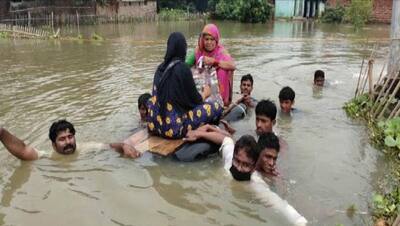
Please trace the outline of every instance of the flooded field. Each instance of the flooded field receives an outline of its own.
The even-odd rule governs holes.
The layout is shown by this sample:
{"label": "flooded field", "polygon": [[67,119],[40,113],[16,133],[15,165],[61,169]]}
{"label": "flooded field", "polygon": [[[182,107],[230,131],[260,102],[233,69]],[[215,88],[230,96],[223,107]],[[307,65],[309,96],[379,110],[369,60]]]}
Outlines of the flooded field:
{"label": "flooded field", "polygon": [[[389,25],[371,25],[357,33],[348,25],[327,25],[308,22],[279,22],[253,25],[228,22],[216,22],[220,29],[224,45],[235,59],[237,66],[234,88],[238,90],[241,75],[251,73],[255,80],[253,95],[258,99],[269,98],[278,103],[278,92],[284,86],[291,86],[296,92],[295,107],[299,110],[290,118],[279,116],[275,131],[288,143],[288,148],[279,155],[278,166],[283,178],[271,188],[292,205],[313,225],[369,225],[368,202],[384,169],[384,157],[369,144],[364,126],[347,118],[342,108],[344,102],[352,97],[363,57],[368,57],[372,49],[377,48],[376,70],[378,74],[388,50]],[[283,218],[259,203],[225,173],[222,161],[216,157],[193,163],[181,163],[169,158],[164,158],[147,154],[137,160],[120,158],[118,153],[108,150],[90,150],[58,160],[43,159],[33,162],[20,162],[0,144],[0,188],[1,192],[0,225],[253,225],[288,225]],[[95,32],[105,38],[103,42],[46,40],[0,40],[0,123],[38,149],[51,153],[51,144],[48,138],[48,128],[53,121],[64,117],[75,124],[78,143],[120,141],[129,136],[138,123],[137,97],[142,93],[150,91],[155,70],[164,57],[167,36],[174,31],[182,31],[192,49],[204,24],[200,22],[170,22],[115,25],[104,25],[83,27],[85,38]],[[324,70],[329,84],[321,91],[312,88],[313,72],[318,69]],[[238,130],[237,135],[255,134],[254,116],[234,125]],[[354,204],[359,211],[353,216],[348,216],[345,209]],[[63,35],[74,35],[76,31],[63,29]]]}

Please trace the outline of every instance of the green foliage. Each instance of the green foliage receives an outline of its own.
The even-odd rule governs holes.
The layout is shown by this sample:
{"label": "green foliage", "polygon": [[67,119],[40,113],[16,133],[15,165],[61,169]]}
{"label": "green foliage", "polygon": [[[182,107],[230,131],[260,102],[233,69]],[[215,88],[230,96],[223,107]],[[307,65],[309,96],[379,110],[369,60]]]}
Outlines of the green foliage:
{"label": "green foliage", "polygon": [[179,9],[171,9],[165,8],[167,9],[162,9],[159,14],[159,19],[163,20],[164,21],[170,21],[185,20],[187,17],[188,16],[185,10]]}
{"label": "green foliage", "polygon": [[393,148],[396,148],[400,150],[400,117],[396,117],[385,122],[379,122],[378,125],[383,131],[384,135],[384,142],[385,146]]}
{"label": "green foliage", "polygon": [[371,109],[371,108],[373,105],[372,101],[370,100],[368,94],[362,94],[364,95],[360,95],[346,103],[345,103],[344,107],[343,107],[349,117],[353,118],[366,117],[366,115]]}
{"label": "green foliage", "polygon": [[102,41],[105,39],[99,35],[95,33],[93,33],[91,39],[92,37],[92,40],[98,41]]}
{"label": "green foliage", "polygon": [[9,36],[8,32],[0,32],[0,38],[4,38],[2,39],[7,38],[9,37]]}
{"label": "green foliage", "polygon": [[271,16],[273,12],[273,7],[264,0],[221,0],[216,4],[215,11],[215,16],[220,19],[236,20],[242,22],[258,23],[259,22],[265,23]]}
{"label": "green foliage", "polygon": [[[99,4],[101,6],[112,5],[116,5],[118,3],[117,0],[95,0],[97,4]],[[82,0],[75,0],[75,5],[80,5],[84,4],[81,2],[86,2]]]}
{"label": "green foliage", "polygon": [[213,12],[215,12],[217,3],[220,1],[218,0],[208,0],[208,6],[207,10]]}
{"label": "green foliage", "polygon": [[333,8],[326,8],[324,13],[321,19],[322,19],[322,22],[329,23],[341,23],[344,21],[345,17],[346,9],[342,6],[337,6]]}
{"label": "green foliage", "polygon": [[372,200],[372,206],[373,216],[376,218],[382,218],[386,219],[390,222],[393,222],[397,214],[400,210],[400,189],[399,187],[395,187],[391,192],[384,194],[385,195],[374,194]]}
{"label": "green foliage", "polygon": [[160,9],[178,9],[186,11],[188,11],[191,13],[200,11],[204,11],[207,7],[207,3],[206,5],[205,1],[199,0],[159,0],[159,5]]}
{"label": "green foliage", "polygon": [[372,13],[373,6],[372,4],[372,0],[352,0],[350,4],[346,9],[346,17],[353,25],[355,29],[358,29],[364,26],[365,24],[369,20]]}

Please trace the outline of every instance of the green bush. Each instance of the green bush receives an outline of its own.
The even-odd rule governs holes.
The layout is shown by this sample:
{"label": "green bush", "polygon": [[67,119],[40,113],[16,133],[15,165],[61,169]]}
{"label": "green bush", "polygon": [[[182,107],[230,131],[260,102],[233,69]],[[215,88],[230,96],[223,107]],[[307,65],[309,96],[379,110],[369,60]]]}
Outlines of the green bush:
{"label": "green bush", "polygon": [[343,6],[336,6],[338,7],[330,8],[326,8],[326,9],[321,19],[322,19],[323,22],[330,23],[340,23],[344,22],[346,10]]}
{"label": "green bush", "polygon": [[372,2],[372,0],[352,0],[350,4],[346,9],[346,19],[350,22],[352,23],[356,30],[364,26],[366,22],[368,22],[372,14],[373,7]]}
{"label": "green bush", "polygon": [[242,22],[258,23],[259,22],[265,23],[271,16],[273,11],[273,7],[264,0],[220,0],[215,7],[215,16],[220,19],[236,20]]}

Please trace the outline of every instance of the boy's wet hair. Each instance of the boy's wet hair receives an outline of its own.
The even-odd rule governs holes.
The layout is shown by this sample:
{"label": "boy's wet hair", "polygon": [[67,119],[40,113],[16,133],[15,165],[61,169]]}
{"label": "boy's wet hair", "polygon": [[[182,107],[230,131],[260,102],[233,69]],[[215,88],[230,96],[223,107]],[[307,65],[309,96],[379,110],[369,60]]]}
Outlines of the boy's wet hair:
{"label": "boy's wet hair", "polygon": [[267,132],[269,133],[264,133],[260,135],[257,144],[260,151],[260,152],[267,148],[276,150],[278,153],[280,150],[279,138],[272,132]]}
{"label": "boy's wet hair", "polygon": [[325,74],[324,71],[320,70],[316,70],[318,71],[315,71],[314,76],[314,80],[318,79],[319,78],[323,78],[324,79],[325,78]]}
{"label": "boy's wet hair", "polygon": [[140,95],[138,99],[138,108],[142,107],[140,106],[145,106],[147,109],[147,104],[148,100],[152,97],[151,96],[149,93],[145,93],[141,95]]}
{"label": "boy's wet hair", "polygon": [[56,141],[56,139],[59,132],[65,131],[68,129],[71,134],[75,135],[75,130],[73,125],[69,122],[64,119],[57,121],[52,124],[49,130],[49,138],[54,144]]}
{"label": "boy's wet hair", "polygon": [[256,140],[250,135],[244,135],[240,137],[240,139],[236,141],[234,148],[234,154],[237,154],[239,150],[241,150],[245,151],[248,157],[254,160],[254,162],[256,162],[259,156],[259,149],[258,149]]}
{"label": "boy's wet hair", "polygon": [[293,102],[295,98],[295,93],[293,89],[288,86],[282,88],[279,94],[279,99],[280,101],[289,100]]}
{"label": "boy's wet hair", "polygon": [[271,120],[276,120],[277,110],[275,103],[268,99],[266,100],[262,100],[257,104],[255,109],[256,115],[257,116],[265,116],[269,118]]}
{"label": "boy's wet hair", "polygon": [[247,75],[243,75],[241,79],[241,80],[240,84],[241,83],[244,81],[250,80],[248,81],[250,81],[252,86],[253,86],[253,78],[251,74],[245,74]]}

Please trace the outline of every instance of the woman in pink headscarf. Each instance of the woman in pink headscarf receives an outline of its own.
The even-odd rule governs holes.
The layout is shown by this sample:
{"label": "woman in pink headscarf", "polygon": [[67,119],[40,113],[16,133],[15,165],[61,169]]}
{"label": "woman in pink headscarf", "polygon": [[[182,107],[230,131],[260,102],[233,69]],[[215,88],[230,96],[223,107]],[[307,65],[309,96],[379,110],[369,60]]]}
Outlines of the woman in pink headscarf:
{"label": "woman in pink headscarf", "polygon": [[202,56],[203,58],[203,62],[208,65],[214,66],[216,68],[219,85],[219,90],[225,106],[229,106],[232,100],[233,71],[235,70],[235,64],[233,59],[225,49],[220,43],[220,34],[218,29],[216,25],[212,24],[207,24],[204,28],[199,39],[198,45],[195,51],[196,64]]}

